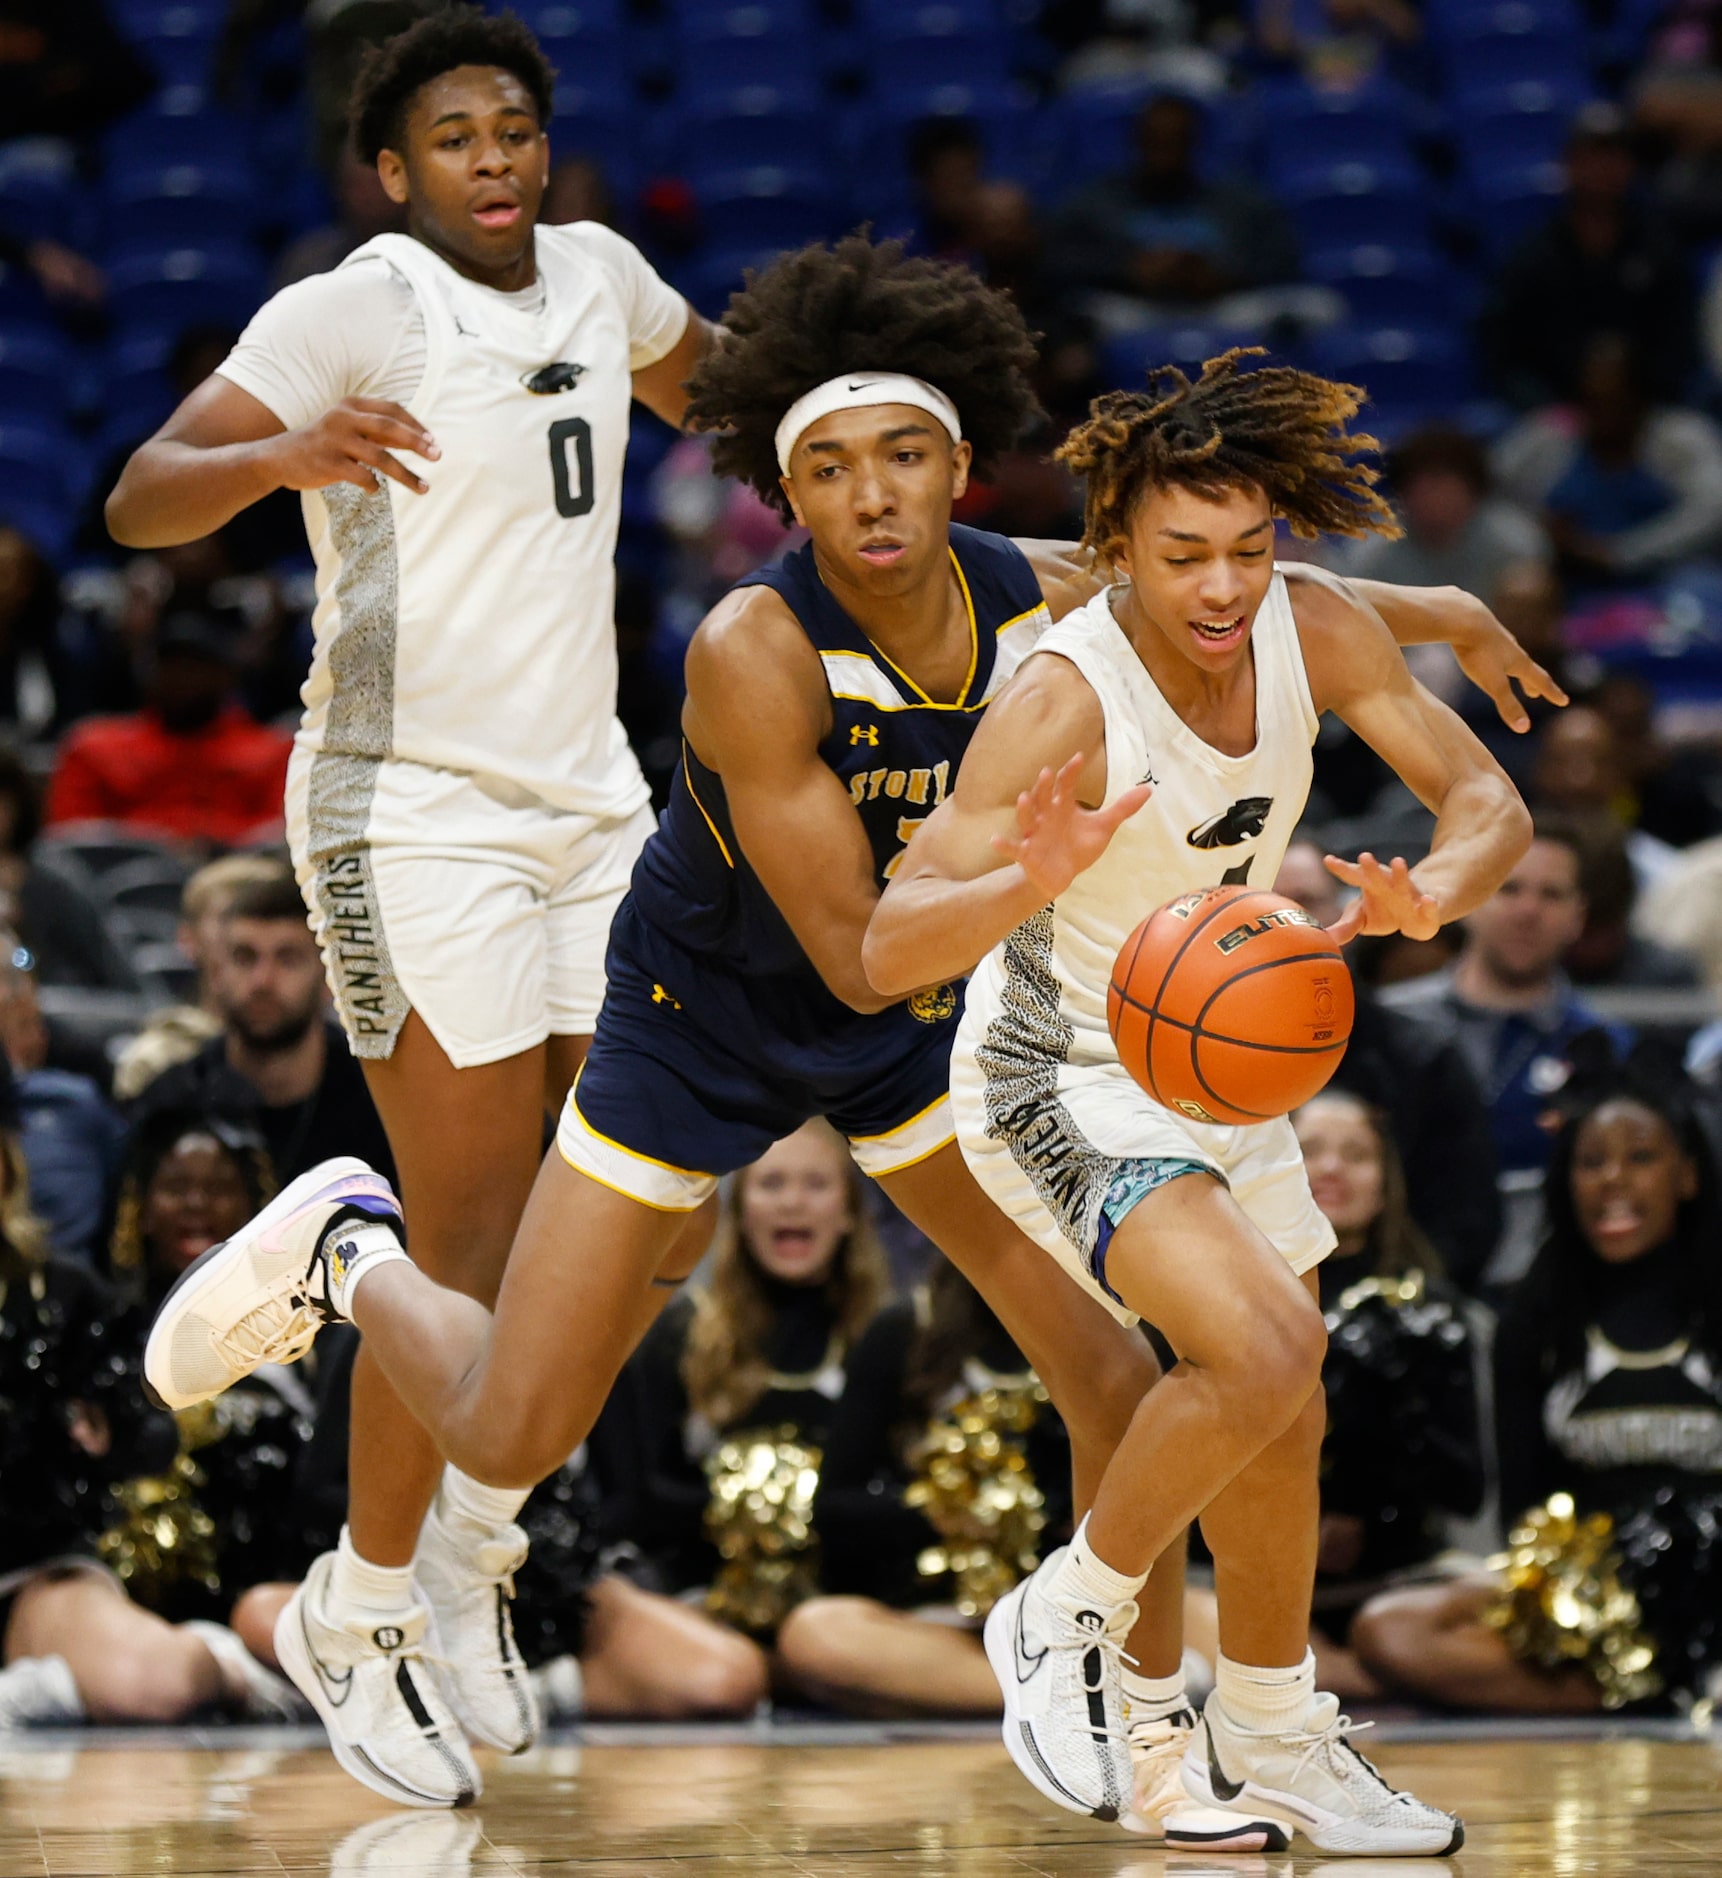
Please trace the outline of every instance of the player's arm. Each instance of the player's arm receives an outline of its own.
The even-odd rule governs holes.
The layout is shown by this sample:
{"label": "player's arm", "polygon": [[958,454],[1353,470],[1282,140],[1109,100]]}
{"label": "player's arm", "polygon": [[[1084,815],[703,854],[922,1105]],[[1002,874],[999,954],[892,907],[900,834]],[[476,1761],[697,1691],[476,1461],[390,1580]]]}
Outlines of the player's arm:
{"label": "player's arm", "polygon": [[1530,816],[1509,779],[1459,717],[1413,680],[1392,636],[1373,609],[1354,596],[1327,589],[1301,589],[1296,596],[1295,611],[1316,710],[1331,710],[1377,752],[1437,819],[1430,853],[1413,868],[1398,858],[1386,867],[1365,853],[1355,864],[1328,858],[1330,870],[1360,892],[1334,929],[1338,938],[1397,931],[1422,939],[1478,906],[1495,891],[1530,844]]}
{"label": "player's arm", "polygon": [[[750,864],[825,984],[840,1001],[863,1013],[877,1012],[898,999],[875,992],[861,969],[861,940],[878,899],[871,845],[845,786],[818,753],[830,725],[830,698],[817,657],[779,597],[768,589],[752,588],[729,594],[708,615],[688,647],[683,730],[701,761],[721,775],[735,833]],[[902,995],[931,982],[924,973]]]}
{"label": "player's arm", "polygon": [[1085,605],[1097,593],[1116,583],[1117,576],[1093,551],[1076,542],[1018,538],[1013,544],[1024,554],[1034,572],[1054,622]]}
{"label": "player's arm", "polygon": [[133,453],[104,507],[112,539],[126,547],[150,549],[196,540],[215,532],[242,510],[278,489],[309,490],[344,482],[372,492],[384,476],[421,495],[428,486],[394,454],[406,450],[435,461],[440,450],[423,425],[398,403],[366,397],[346,397],[312,422],[291,430],[255,396],[215,373],[190,394],[156,434]]}
{"label": "player's arm", "polygon": [[1565,706],[1568,696],[1548,672],[1528,654],[1485,603],[1459,586],[1424,588],[1339,576],[1305,562],[1280,567],[1293,591],[1318,587],[1356,600],[1373,609],[1385,623],[1399,646],[1438,643],[1450,644],[1467,679],[1490,697],[1504,723],[1517,732],[1529,731],[1531,721],[1514,689],[1515,680],[1526,695]]}
{"label": "player's arm", "polygon": [[1099,700],[1074,667],[1054,654],[1032,657],[988,709],[961,764],[955,788],[914,835],[869,924],[862,955],[868,980],[879,992],[899,995],[919,984],[965,975],[1010,932],[1057,896],[1103,852],[1116,827],[1148,799],[1147,785],[1136,785],[1103,810],[1084,805],[1102,801],[1105,790],[1104,723]]}
{"label": "player's arm", "polygon": [[682,429],[687,403],[686,383],[700,360],[716,341],[716,327],[690,306],[682,336],[666,355],[632,374],[632,397],[676,429]]}

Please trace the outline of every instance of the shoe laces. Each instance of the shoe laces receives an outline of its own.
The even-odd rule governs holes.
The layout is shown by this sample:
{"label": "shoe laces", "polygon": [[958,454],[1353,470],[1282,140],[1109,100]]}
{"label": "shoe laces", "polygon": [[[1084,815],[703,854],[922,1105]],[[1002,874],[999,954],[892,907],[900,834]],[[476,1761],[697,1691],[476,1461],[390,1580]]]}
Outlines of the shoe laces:
{"label": "shoe laces", "polygon": [[296,1293],[286,1298],[273,1298],[253,1309],[232,1326],[223,1341],[253,1368],[268,1363],[291,1364],[307,1353],[323,1325],[313,1301]]}
{"label": "shoe laces", "polygon": [[[1080,1652],[1083,1657],[1083,1687],[1089,1694],[1104,1688],[1109,1678],[1119,1676],[1125,1666],[1136,1667],[1138,1660],[1128,1652],[1124,1645],[1139,1616],[1138,1607],[1134,1601],[1117,1606],[1100,1629],[1091,1630],[1078,1624],[1070,1607],[1061,1600],[1053,1606],[1064,1620],[1060,1634],[1048,1639],[1049,1647]],[[1090,1727],[1086,1732],[1098,1739],[1110,1739],[1129,1747],[1129,1727]],[[1098,1680],[1091,1680],[1089,1658],[1092,1651]]]}
{"label": "shoe laces", "polygon": [[1374,1721],[1359,1722],[1340,1712],[1335,1702],[1330,1718],[1318,1727],[1288,1734],[1287,1741],[1304,1744],[1295,1764],[1295,1772],[1300,1772],[1318,1757],[1337,1778],[1343,1779],[1350,1769],[1341,1754],[1350,1756],[1350,1762],[1362,1768],[1389,1799],[1400,1800],[1408,1797],[1390,1786],[1377,1767],[1351,1744],[1350,1736],[1375,1727]]}

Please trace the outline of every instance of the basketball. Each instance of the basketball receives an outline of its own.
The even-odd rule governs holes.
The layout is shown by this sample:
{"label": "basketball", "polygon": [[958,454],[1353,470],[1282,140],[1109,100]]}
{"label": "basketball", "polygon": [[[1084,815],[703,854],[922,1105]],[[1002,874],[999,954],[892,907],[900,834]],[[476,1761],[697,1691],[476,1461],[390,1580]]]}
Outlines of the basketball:
{"label": "basketball", "polygon": [[1114,965],[1107,998],[1109,1028],[1124,1067],[1155,1100],[1195,1121],[1233,1125],[1258,1123],[1285,1114],[1319,1093],[1337,1066],[1349,1039],[1354,1013],[1353,985],[1340,951],[1323,928],[1295,903],[1269,891],[1221,885],[1182,895],[1153,912],[1126,940]]}

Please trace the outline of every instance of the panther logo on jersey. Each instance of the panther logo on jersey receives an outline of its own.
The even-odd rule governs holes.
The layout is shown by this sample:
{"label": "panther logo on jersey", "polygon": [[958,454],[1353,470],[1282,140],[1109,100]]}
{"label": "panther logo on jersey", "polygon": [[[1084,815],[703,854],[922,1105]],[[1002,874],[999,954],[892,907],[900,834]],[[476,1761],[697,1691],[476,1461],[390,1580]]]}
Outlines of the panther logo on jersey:
{"label": "panther logo on jersey", "polygon": [[1261,833],[1273,805],[1273,798],[1249,797],[1235,802],[1223,812],[1208,819],[1188,832],[1188,844],[1201,850],[1237,846]]}

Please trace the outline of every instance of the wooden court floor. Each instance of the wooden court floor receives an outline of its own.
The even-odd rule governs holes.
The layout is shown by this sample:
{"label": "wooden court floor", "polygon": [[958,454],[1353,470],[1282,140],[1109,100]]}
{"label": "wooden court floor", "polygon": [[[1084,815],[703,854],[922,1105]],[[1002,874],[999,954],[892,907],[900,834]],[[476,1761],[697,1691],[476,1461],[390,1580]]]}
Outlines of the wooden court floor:
{"label": "wooden court floor", "polygon": [[950,1731],[912,1738],[885,1731],[778,1728],[681,1733],[610,1729],[558,1737],[517,1760],[489,1762],[483,1801],[466,1814],[401,1812],[345,1778],[308,1733],[11,1738],[0,1745],[0,1878],[213,1878],[214,1874],[346,1878],[514,1878],[521,1874],[706,1874],[726,1878],[1141,1878],[1387,1877],[1504,1878],[1508,1875],[1722,1872],[1722,1743],[1668,1728],[1651,1734],[1483,1736],[1448,1730],[1400,1731],[1375,1743],[1372,1753],[1392,1778],[1464,1813],[1470,1840],[1455,1860],[1331,1860],[1316,1856],[1167,1855],[1123,1833],[1046,1808],[1015,1775],[994,1737]]}

